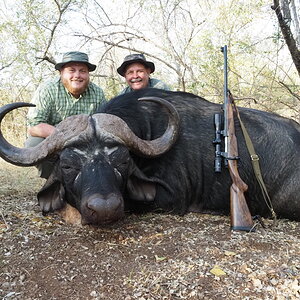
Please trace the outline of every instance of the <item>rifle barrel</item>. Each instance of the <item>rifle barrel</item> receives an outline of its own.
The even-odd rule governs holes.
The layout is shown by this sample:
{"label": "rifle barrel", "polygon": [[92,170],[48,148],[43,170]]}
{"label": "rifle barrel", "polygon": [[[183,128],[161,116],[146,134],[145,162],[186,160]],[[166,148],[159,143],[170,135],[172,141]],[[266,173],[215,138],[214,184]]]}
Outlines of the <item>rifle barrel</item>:
{"label": "rifle barrel", "polygon": [[[227,56],[227,45],[226,45],[220,49],[223,53],[224,59],[224,92],[223,90],[224,96],[224,103],[223,108],[224,112],[224,116],[227,116],[228,95],[228,75]],[[227,140],[226,142],[228,135],[228,121],[226,118],[224,121],[223,135],[225,138],[225,153],[227,153]]]}

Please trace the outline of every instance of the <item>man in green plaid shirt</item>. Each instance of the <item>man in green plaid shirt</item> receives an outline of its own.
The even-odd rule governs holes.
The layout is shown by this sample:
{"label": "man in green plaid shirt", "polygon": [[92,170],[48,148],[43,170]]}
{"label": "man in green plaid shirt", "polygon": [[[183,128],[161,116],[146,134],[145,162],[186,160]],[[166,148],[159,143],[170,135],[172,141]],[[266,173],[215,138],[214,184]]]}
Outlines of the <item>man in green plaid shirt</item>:
{"label": "man in green plaid shirt", "polygon": [[[103,91],[100,87],[90,81],[89,72],[94,71],[97,67],[89,62],[87,54],[80,52],[74,51],[65,53],[61,62],[55,65],[55,69],[60,71],[60,76],[50,80],[41,85],[37,90],[32,101],[36,106],[29,109],[27,119],[29,136],[25,143],[25,147],[32,147],[38,144],[45,138],[54,132],[56,125],[67,117],[72,115],[83,114],[91,114],[95,112],[97,107],[106,102]],[[41,177],[47,178],[50,174],[51,168],[42,165],[40,169],[41,173]]]}

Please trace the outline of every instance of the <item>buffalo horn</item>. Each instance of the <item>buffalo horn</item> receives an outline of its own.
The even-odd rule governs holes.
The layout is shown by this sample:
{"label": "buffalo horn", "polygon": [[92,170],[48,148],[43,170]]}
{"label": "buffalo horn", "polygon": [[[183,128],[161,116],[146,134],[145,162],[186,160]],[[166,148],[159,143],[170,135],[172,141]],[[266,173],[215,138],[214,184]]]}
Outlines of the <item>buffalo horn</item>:
{"label": "buffalo horn", "polygon": [[157,103],[166,108],[169,116],[169,120],[167,128],[163,135],[156,139],[152,140],[144,140],[135,135],[131,129],[128,126],[124,120],[114,115],[101,113],[93,115],[92,117],[95,121],[97,134],[108,135],[126,145],[134,153],[144,156],[152,157],[160,155],[164,153],[170,149],[176,140],[179,132],[179,116],[177,111],[171,103],[161,98],[155,97],[144,97],[137,100],[142,101],[149,101]]}
{"label": "buffalo horn", "polygon": [[31,166],[36,164],[48,156],[62,149],[66,144],[79,138],[83,133],[87,134],[88,121],[89,115],[76,115],[67,118],[57,126],[55,132],[35,147],[27,148],[19,148],[12,145],[4,138],[1,129],[1,124],[2,120],[6,114],[15,109],[22,107],[35,106],[34,104],[21,102],[15,102],[17,103],[7,104],[0,108],[0,157],[9,162],[15,165],[24,166]]}

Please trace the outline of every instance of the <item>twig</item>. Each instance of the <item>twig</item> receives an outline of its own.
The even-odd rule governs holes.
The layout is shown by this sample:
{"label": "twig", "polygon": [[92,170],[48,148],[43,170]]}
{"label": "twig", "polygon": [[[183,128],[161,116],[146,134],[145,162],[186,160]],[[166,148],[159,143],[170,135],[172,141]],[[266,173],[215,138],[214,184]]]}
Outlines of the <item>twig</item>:
{"label": "twig", "polygon": [[0,212],[1,216],[7,229],[9,229],[9,227],[8,223],[7,223],[5,218],[1,210]]}

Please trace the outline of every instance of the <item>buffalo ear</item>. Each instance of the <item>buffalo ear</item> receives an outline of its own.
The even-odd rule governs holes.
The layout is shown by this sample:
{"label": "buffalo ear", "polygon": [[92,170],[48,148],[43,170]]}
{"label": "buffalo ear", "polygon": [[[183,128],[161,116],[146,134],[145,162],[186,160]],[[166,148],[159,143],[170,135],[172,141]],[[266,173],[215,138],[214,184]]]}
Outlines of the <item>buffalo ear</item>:
{"label": "buffalo ear", "polygon": [[48,213],[63,208],[65,204],[65,190],[61,182],[57,177],[57,173],[56,175],[53,175],[57,172],[52,172],[52,173],[42,188],[38,193],[37,196],[40,207],[43,213]]}
{"label": "buffalo ear", "polygon": [[148,182],[136,177],[131,177],[128,179],[127,186],[127,190],[129,198],[136,201],[145,201],[149,202],[154,200],[156,193],[156,184],[152,182]]}
{"label": "buffalo ear", "polygon": [[155,182],[147,177],[136,165],[133,172],[130,176],[127,181],[127,191],[128,195],[131,200],[140,201],[145,201],[149,202],[154,201],[156,194],[156,182]]}

